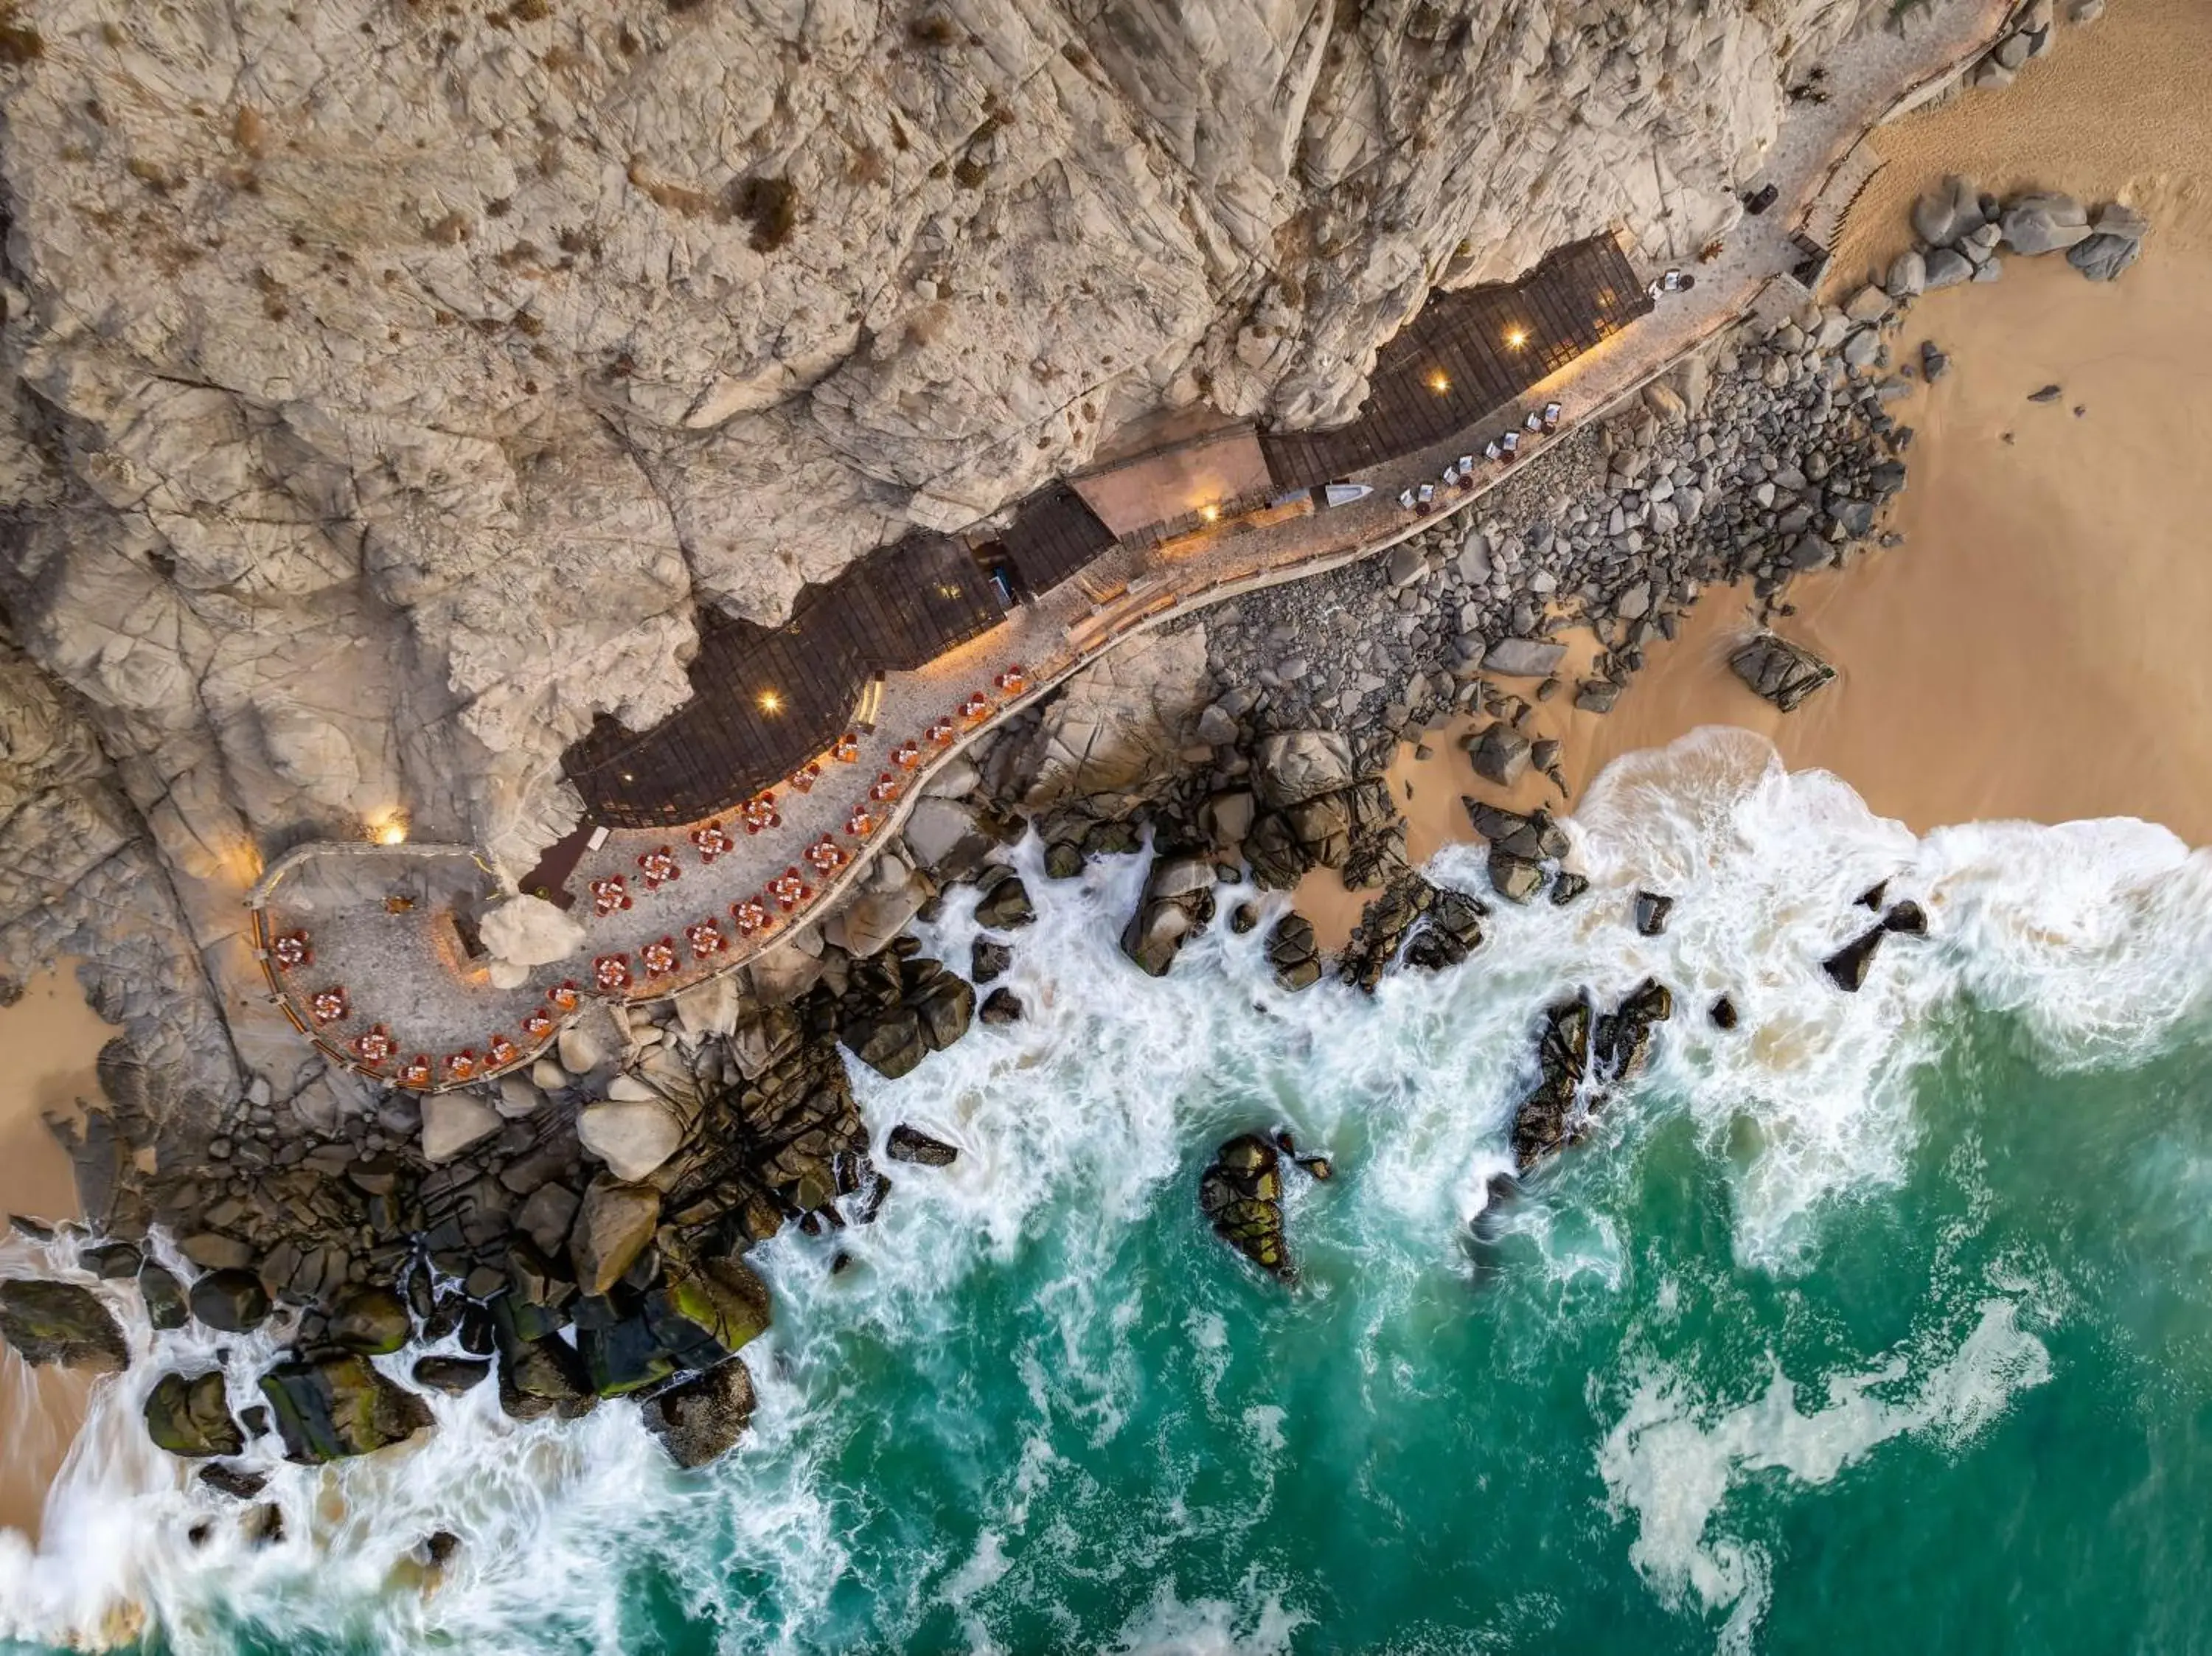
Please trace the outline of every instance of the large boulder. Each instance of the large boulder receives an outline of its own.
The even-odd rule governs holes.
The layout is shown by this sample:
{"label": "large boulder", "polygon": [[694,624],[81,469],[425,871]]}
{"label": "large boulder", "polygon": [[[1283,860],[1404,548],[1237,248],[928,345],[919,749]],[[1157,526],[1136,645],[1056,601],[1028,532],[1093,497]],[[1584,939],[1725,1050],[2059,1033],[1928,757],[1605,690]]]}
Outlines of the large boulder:
{"label": "large boulder", "polygon": [[364,1355],[388,1355],[402,1350],[414,1335],[412,1321],[406,1303],[389,1287],[371,1285],[351,1288],[339,1296],[329,1319],[327,1335],[334,1344]]}
{"label": "large boulder", "polygon": [[1503,720],[1492,722],[1468,748],[1471,765],[1480,776],[1501,787],[1510,788],[1525,774],[1530,763],[1531,742]]}
{"label": "large boulder", "polygon": [[483,912],[479,920],[479,937],[492,958],[526,968],[558,961],[580,951],[586,937],[582,924],[550,901],[526,893]]}
{"label": "large boulder", "polygon": [[653,1242],[661,1209],[661,1193],[651,1186],[628,1184],[604,1178],[594,1180],[584,1192],[568,1241],[568,1256],[579,1289],[586,1295],[604,1295],[619,1281]]}
{"label": "large boulder", "polygon": [[972,1023],[975,1004],[975,986],[933,958],[919,955],[900,957],[895,951],[867,962],[854,962],[845,992],[837,1004],[838,1038],[855,1056],[887,1077],[896,1078],[910,1071],[931,1052],[945,1050],[962,1037]]}
{"label": "large boulder", "polygon": [[143,1414],[149,1437],[157,1447],[181,1458],[204,1459],[240,1453],[245,1447],[244,1435],[228,1408],[225,1377],[221,1369],[212,1369],[191,1378],[173,1373],[161,1377],[147,1398]]}
{"label": "large boulder", "polygon": [[1254,778],[1262,802],[1280,809],[1348,787],[1355,779],[1354,761],[1349,743],[1342,734],[1333,731],[1306,730],[1271,735],[1260,741],[1254,761]]}
{"label": "large boulder", "polygon": [[1318,981],[1323,972],[1314,928],[1306,918],[1293,912],[1284,914],[1271,931],[1263,949],[1279,986],[1287,991],[1298,992]]}
{"label": "large boulder", "polygon": [[190,1319],[189,1299],[175,1275],[156,1262],[148,1261],[140,1267],[137,1281],[150,1325],[157,1331],[172,1331],[184,1327]]}
{"label": "large boulder", "polygon": [[1548,1007],[1538,1046],[1539,1082],[1516,1108],[1510,1137],[1516,1169],[1525,1174],[1542,1160],[1566,1146],[1578,1132],[1579,1089],[1589,1065],[1592,1016],[1587,1000],[1578,995]]}
{"label": "large boulder", "polygon": [[464,1395],[489,1377],[493,1365],[487,1359],[443,1356],[427,1356],[416,1362],[411,1371],[416,1384],[452,1397]]}
{"label": "large boulder", "polygon": [[259,1386],[283,1442],[286,1459],[313,1465],[368,1453],[406,1440],[432,1423],[428,1408],[420,1398],[386,1378],[361,1354],[332,1352],[281,1362],[263,1375]]}
{"label": "large boulder", "polygon": [[499,1344],[499,1394],[501,1410],[514,1419],[527,1422],[553,1416],[569,1421],[590,1413],[599,1401],[578,1350],[555,1334],[526,1340],[502,1337]]}
{"label": "large boulder", "polygon": [[28,1363],[78,1368],[95,1373],[119,1372],[130,1364],[129,1348],[119,1325],[100,1297],[82,1286],[40,1279],[13,1279],[0,1283],[0,1337]]}
{"label": "large boulder", "polygon": [[247,1270],[228,1269],[209,1272],[193,1282],[189,1295],[191,1315],[206,1327],[222,1332],[243,1333],[258,1327],[270,1313],[270,1301],[267,1288],[258,1275]]}
{"label": "large boulder", "polygon": [[1597,1018],[1592,1035],[1592,1056],[1596,1071],[1615,1084],[1632,1080],[1646,1068],[1656,1027],[1671,1018],[1674,1006],[1671,992],[1655,980],[1646,979],[1613,1010]]}
{"label": "large boulder", "polygon": [[606,1165],[617,1180],[632,1184],[647,1179],[673,1156],[684,1143],[684,1123],[672,1105],[659,1098],[641,1100],[609,1100],[588,1104],[578,1113],[577,1137],[585,1149]]}
{"label": "large boulder", "polygon": [[742,1259],[726,1259],[672,1273],[641,1297],[629,1314],[580,1319],[577,1349],[587,1385],[601,1398],[635,1394],[683,1374],[716,1368],[768,1326],[771,1308],[767,1287]]}
{"label": "large boulder", "polygon": [[1953,174],[1917,201],[1911,214],[1915,234],[1935,249],[1948,249],[1967,234],[1984,222],[1979,191],[1970,179]]}
{"label": "large boulder", "polygon": [[974,917],[977,925],[997,930],[1016,930],[1033,923],[1036,915],[1027,886],[1015,870],[1000,864],[985,870],[976,882],[981,895]]}
{"label": "large boulder", "polygon": [[1785,712],[1793,711],[1808,697],[1836,677],[1834,670],[1808,649],[1769,633],[1761,633],[1740,646],[1729,658],[1731,668],[1749,689]]}
{"label": "large boulder", "polygon": [[2086,209],[2076,198],[2056,193],[2039,192],[2022,197],[2008,206],[1998,219],[2004,243],[2018,253],[2033,256],[2072,247],[2092,234]]}
{"label": "large boulder", "polygon": [[756,1405],[755,1388],[744,1362],[733,1358],[710,1370],[659,1392],[641,1404],[642,1422],[678,1466],[689,1470],[709,1465],[735,1446],[747,1429]]}
{"label": "large boulder", "polygon": [[1120,943],[1124,953],[1150,975],[1165,976],[1186,939],[1203,929],[1214,915],[1216,877],[1212,863],[1200,857],[1161,857],[1155,859],[1137,909],[1126,927]]}
{"label": "large boulder", "polygon": [[425,1160],[434,1165],[451,1160],[500,1131],[504,1119],[494,1106],[471,1093],[454,1092],[432,1095],[421,1102],[422,1150]]}
{"label": "large boulder", "polygon": [[1296,1268],[1287,1251],[1280,1201],[1281,1182],[1279,1153],[1274,1144],[1262,1135],[1248,1133],[1224,1142],[1200,1177],[1199,1204],[1218,1235],[1258,1266],[1286,1283],[1296,1281]]}

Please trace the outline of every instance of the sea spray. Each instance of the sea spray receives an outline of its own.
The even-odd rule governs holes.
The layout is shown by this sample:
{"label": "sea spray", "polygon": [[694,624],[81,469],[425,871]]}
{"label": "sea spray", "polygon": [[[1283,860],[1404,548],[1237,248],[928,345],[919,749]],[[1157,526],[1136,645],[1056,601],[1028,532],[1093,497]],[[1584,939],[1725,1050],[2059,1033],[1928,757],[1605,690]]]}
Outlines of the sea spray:
{"label": "sea spray", "polygon": [[[745,1351],[762,1402],[748,1442],[703,1475],[675,1473],[623,1405],[572,1424],[507,1422],[489,1392],[433,1400],[436,1433],[404,1452],[318,1471],[250,1456],[285,1519],[282,1541],[255,1546],[241,1512],[144,1444],[136,1410],[158,1362],[195,1368],[227,1352],[234,1404],[250,1401],[264,1343],[131,1328],[143,1362],[101,1394],[42,1555],[0,1557],[0,1629],[48,1638],[93,1636],[115,1604],[142,1604],[175,1649],[763,1650],[1437,1648],[1743,1647],[1797,1613],[1787,1526],[1850,1522],[1896,1477],[1973,1507],[1978,1467],[2009,1465],[2018,1410],[2118,1364],[2169,1362],[2212,1313],[2166,1288],[2160,1344],[2102,1318],[2082,1284],[2111,1277],[2087,1226],[2038,1237],[2044,1141],[2086,1128],[2075,1085],[2188,1091],[2154,1066],[2197,1074],[2212,903],[2203,859],[2142,825],[1972,826],[1915,839],[1826,775],[1785,773],[1756,738],[1711,731],[1610,769],[1571,827],[1593,889],[1572,907],[1493,905],[1487,943],[1461,969],[1392,974],[1371,998],[1331,982],[1295,995],[1274,986],[1261,941],[1217,922],[1161,980],[1137,973],[1115,944],[1145,874],[1142,857],[1097,859],[1075,882],[1045,879],[1034,842],[1016,848],[1039,919],[1009,936],[1023,1022],[981,1028],[899,1083],[858,1072],[854,1088],[876,1144],[906,1120],[960,1147],[949,1168],[903,1167],[878,1223],[756,1248],[777,1299],[775,1328]],[[1483,1214],[1543,1005],[1573,987],[1615,997],[1650,974],[1677,991],[1652,1069],[1593,1135],[1497,1214]],[[1338,1179],[1286,1186],[1298,1290],[1264,1282],[1212,1239],[1194,1204],[1197,1170],[1227,1133],[1280,1126],[1335,1160]],[[1841,993],[1818,963],[1871,919],[1854,900],[1878,881],[1929,908],[1931,936],[1888,939],[1860,993]],[[2185,1117],[2112,1168],[2165,1236],[2197,1185],[2162,1170],[2212,1153]],[[957,962],[975,934],[972,898],[951,892],[924,944]],[[1666,933],[1640,937],[1628,919],[1638,888],[1677,899]],[[1480,857],[1451,849],[1431,876],[1482,894]],[[1724,992],[1743,1010],[1736,1031],[1711,1028],[1701,1009]],[[1287,899],[1229,886],[1220,898],[1279,913]],[[437,1570],[418,1562],[436,1532],[460,1541]]]}

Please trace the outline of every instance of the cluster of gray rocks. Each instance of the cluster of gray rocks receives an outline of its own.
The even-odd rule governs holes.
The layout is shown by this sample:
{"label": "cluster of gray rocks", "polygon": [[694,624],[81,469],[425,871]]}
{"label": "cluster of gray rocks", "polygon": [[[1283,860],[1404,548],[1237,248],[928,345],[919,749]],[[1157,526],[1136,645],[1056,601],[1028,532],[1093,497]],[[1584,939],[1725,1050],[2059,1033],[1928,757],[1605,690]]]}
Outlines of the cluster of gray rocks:
{"label": "cluster of gray rocks", "polygon": [[1848,308],[1854,316],[1875,303],[1866,293],[1879,293],[1885,306],[1964,282],[2000,280],[2005,253],[2033,258],[2063,251],[2069,264],[2091,281],[2113,282],[2136,261],[2150,226],[2140,212],[2117,201],[2090,208],[2072,196],[2050,191],[2026,191],[2002,198],[1979,191],[1971,179],[1954,174],[1917,201],[1911,215],[1917,243],[1893,260],[1884,280],[1863,290]]}
{"label": "cluster of gray rocks", "polygon": [[[1579,708],[1607,711],[1655,639],[1673,636],[1681,614],[1708,584],[1749,580],[1769,599],[1799,573],[1840,563],[1850,546],[1874,537],[1875,514],[1905,481],[1902,454],[1911,437],[1886,409],[1911,386],[1881,374],[1878,337],[1840,310],[1826,310],[1771,326],[1754,321],[1648,390],[1636,412],[1571,434],[1469,511],[1420,531],[1382,555],[1324,576],[1250,595],[1207,614],[1206,631],[1221,725],[1264,731],[1322,725],[1415,740],[1450,714],[1489,709],[1519,727],[1528,703],[1568,693]],[[1554,676],[1566,651],[1556,634],[1576,624],[1590,626],[1603,646],[1590,673],[1571,686]]]}

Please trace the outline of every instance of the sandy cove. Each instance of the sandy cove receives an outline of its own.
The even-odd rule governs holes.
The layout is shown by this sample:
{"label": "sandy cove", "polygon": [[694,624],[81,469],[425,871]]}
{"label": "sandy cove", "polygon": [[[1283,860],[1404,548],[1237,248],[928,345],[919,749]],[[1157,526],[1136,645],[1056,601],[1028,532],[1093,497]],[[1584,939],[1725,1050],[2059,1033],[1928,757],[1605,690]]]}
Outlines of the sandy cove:
{"label": "sandy cove", "polygon": [[[2031,185],[2138,206],[2154,225],[2140,262],[2112,285],[2087,282],[2059,256],[2005,258],[2002,280],[1949,288],[1917,300],[1891,347],[1895,362],[1916,363],[1924,338],[1952,356],[1950,373],[1891,407],[1916,432],[1908,484],[1887,519],[1905,543],[1794,581],[1776,629],[1822,654],[1840,677],[1790,715],[1750,693],[1725,664],[1729,651],[1755,627],[1758,605],[1747,586],[1707,591],[1608,715],[1576,711],[1565,695],[1534,707],[1523,733],[1560,739],[1569,801],[1533,771],[1508,792],[1475,778],[1457,739],[1487,719],[1463,718],[1400,754],[1390,776],[1417,867],[1442,844],[1472,839],[1462,795],[1525,810],[1577,801],[1606,764],[1706,725],[1735,725],[1765,734],[1793,768],[1824,767],[1844,778],[1878,810],[1921,830],[1970,820],[2135,816],[2161,823],[2193,845],[2212,844],[2212,656],[2202,641],[2212,595],[2203,527],[2212,515],[2212,113],[2189,67],[2212,63],[2212,8],[2197,0],[2122,0],[2094,25],[2061,26],[2057,48],[2003,90],[1971,91],[1875,134],[1887,162],[1851,210],[1826,298],[1836,303],[1911,242],[1911,203],[1951,171],[1997,193]],[[1364,901],[1318,870],[1297,892],[1323,945],[1341,945]],[[1576,633],[1562,676],[1569,678],[1595,646]],[[2028,394],[2051,383],[2063,388],[2056,403],[2030,403]]]}

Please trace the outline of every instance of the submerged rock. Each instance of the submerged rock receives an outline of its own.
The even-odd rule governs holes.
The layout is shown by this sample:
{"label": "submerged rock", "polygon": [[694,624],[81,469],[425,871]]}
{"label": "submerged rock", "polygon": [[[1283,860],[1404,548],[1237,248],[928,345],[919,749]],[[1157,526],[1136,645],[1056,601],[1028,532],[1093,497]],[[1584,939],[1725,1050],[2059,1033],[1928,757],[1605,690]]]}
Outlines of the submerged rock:
{"label": "submerged rock", "polygon": [[0,1337],[30,1365],[57,1365],[100,1373],[119,1372],[130,1365],[129,1348],[119,1325],[98,1295],[78,1285],[39,1279],[13,1279],[0,1283]]}
{"label": "submerged rock", "polygon": [[641,1404],[642,1422],[678,1466],[689,1470],[708,1465],[734,1447],[747,1429],[756,1405],[755,1388],[744,1362],[734,1359],[656,1393]]}
{"label": "submerged rock", "polygon": [[1281,1207],[1280,1156],[1274,1144],[1262,1135],[1247,1133],[1224,1142],[1200,1178],[1199,1204],[1218,1236],[1258,1266],[1286,1283],[1296,1281],[1296,1269],[1287,1253]]}
{"label": "submerged rock", "polygon": [[383,1376],[363,1356],[356,1353],[328,1353],[279,1362],[262,1377],[259,1386],[270,1408],[289,1460],[311,1465],[360,1455],[404,1441],[431,1424],[429,1410],[421,1399]]}

